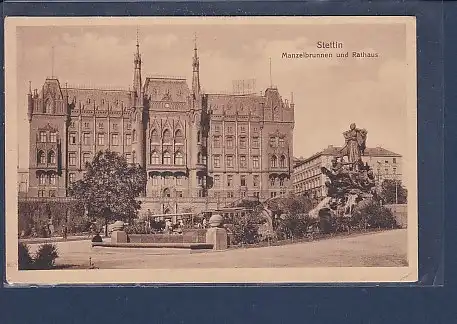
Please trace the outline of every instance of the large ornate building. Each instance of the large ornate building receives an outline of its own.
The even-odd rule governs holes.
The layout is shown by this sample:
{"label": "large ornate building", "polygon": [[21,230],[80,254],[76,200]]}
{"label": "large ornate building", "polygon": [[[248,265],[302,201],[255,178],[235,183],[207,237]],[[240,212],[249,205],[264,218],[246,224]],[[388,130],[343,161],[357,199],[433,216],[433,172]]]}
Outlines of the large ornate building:
{"label": "large ornate building", "polygon": [[195,46],[192,64],[192,84],[190,89],[185,79],[166,77],[149,77],[142,81],[142,61],[138,44],[134,56],[133,89],[129,90],[72,88],[62,84],[55,78],[47,78],[40,90],[30,88],[28,95],[28,117],[30,124],[30,155],[28,197],[67,197],[69,184],[83,177],[86,163],[100,150],[112,150],[124,155],[129,162],[141,165],[147,173],[148,179],[143,199],[143,210],[149,209],[156,214],[203,210],[223,207],[245,197],[257,197],[261,200],[292,192],[294,104],[283,99],[276,88],[270,87],[262,94],[227,95],[203,93],[200,85],[198,52]]}
{"label": "large ornate building", "polygon": [[[315,154],[308,158],[296,162],[294,166],[293,179],[294,192],[299,195],[306,194],[319,198],[325,197],[327,193],[327,189],[325,185],[327,178],[321,171],[322,167],[330,167],[332,159],[339,156],[342,148],[330,145],[325,149]],[[365,153],[362,157],[362,161],[367,164],[372,168],[377,183],[381,183],[385,179],[389,179],[402,180],[402,172],[401,168],[402,162],[402,155],[392,152],[381,147],[374,148],[366,148]]]}

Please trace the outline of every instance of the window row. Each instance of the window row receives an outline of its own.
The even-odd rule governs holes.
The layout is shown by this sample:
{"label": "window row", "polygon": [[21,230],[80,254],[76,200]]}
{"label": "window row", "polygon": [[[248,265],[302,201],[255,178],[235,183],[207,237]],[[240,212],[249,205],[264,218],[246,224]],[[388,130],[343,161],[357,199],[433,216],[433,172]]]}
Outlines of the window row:
{"label": "window row", "polygon": [[295,186],[295,190],[298,192],[306,191],[308,190],[317,188],[321,186],[320,183],[319,179],[315,179],[313,180],[312,180],[300,183],[296,185]]}
{"label": "window row", "polygon": [[270,136],[269,141],[270,146],[273,147],[286,147],[286,143],[284,137],[272,136]]}
{"label": "window row", "polygon": [[[225,136],[225,147],[231,149],[229,148],[234,148],[234,144],[235,140],[234,136]],[[260,146],[260,140],[258,136],[251,137],[251,141],[249,146],[252,148],[259,148]],[[243,149],[247,148],[248,144],[247,143],[247,137],[245,136],[239,136],[239,142],[238,140],[239,148]],[[213,138],[213,147],[215,148],[219,148],[221,147],[221,143],[222,137],[217,135],[216,134]]]}
{"label": "window row", "polygon": [[153,186],[161,186],[159,185],[171,186],[173,185],[180,186],[184,185],[184,182],[187,178],[183,176],[175,176],[177,177],[169,176],[163,176],[155,175],[151,177],[151,181]]}
{"label": "window row", "polygon": [[[213,178],[213,182],[214,182],[213,186],[214,188],[229,187],[241,186],[242,187],[247,187],[248,185],[247,175],[240,175],[240,183],[235,185],[234,180],[234,175],[226,175],[225,184],[222,181],[222,176],[220,175],[214,175]],[[252,178],[252,186],[255,187],[259,187],[260,185],[260,176],[258,175],[253,175]]]}
{"label": "window row", "polygon": [[280,187],[284,187],[285,183],[285,178],[281,178],[273,177],[271,178],[270,179],[270,186],[273,187],[278,185],[278,183]]}
{"label": "window row", "polygon": [[[232,155],[226,155],[225,157],[225,161],[226,167],[230,168],[234,168],[235,167],[234,158],[236,158]],[[252,162],[252,168],[256,169],[260,168],[260,157],[258,156],[251,156]],[[221,155],[213,155],[213,167],[218,168],[222,167],[221,166]],[[239,158],[239,167],[242,168],[247,168],[247,156],[245,155],[240,155]]]}
{"label": "window row", "polygon": [[184,142],[184,137],[183,132],[179,129],[174,132],[174,137],[172,133],[169,129],[165,129],[160,136],[159,133],[155,128],[151,132],[150,142],[155,144],[159,143],[168,144],[172,144],[173,142],[176,144],[183,144]]}
{"label": "window row", "polygon": [[55,174],[48,174],[50,175],[45,174],[41,173],[43,174],[38,175],[38,181],[39,185],[56,185],[57,183],[57,175]]}
{"label": "window row", "polygon": [[39,131],[39,142],[46,143],[46,142],[55,143],[57,142],[57,132],[53,131],[49,132],[45,131]]}
{"label": "window row", "polygon": [[[228,134],[234,134],[235,126],[233,125],[227,125],[226,124],[225,129]],[[216,133],[220,133],[222,130],[222,125],[220,124],[214,124],[213,127],[214,132]],[[239,133],[243,134],[247,132],[248,130],[248,125],[240,125],[239,128]],[[259,127],[257,126],[254,126],[250,128],[253,133],[258,133],[259,129]]]}
{"label": "window row", "polygon": [[[119,129],[119,124],[117,123],[112,123],[111,125],[112,127],[110,128],[114,131],[118,131]],[[97,123],[98,129],[105,129],[105,125],[109,123],[101,122],[99,122]],[[83,127],[87,129],[89,129],[91,124],[93,124],[93,122],[83,122]],[[125,127],[127,130],[131,130],[132,126],[131,122],[127,122],[126,124],[125,122]],[[70,128],[76,128],[76,121],[70,121]]]}
{"label": "window row", "polygon": [[270,159],[270,167],[275,168],[279,167],[280,168],[284,168],[288,166],[287,160],[285,155],[281,155],[279,158],[275,155],[272,155]]}
{"label": "window row", "polygon": [[44,151],[40,150],[37,154],[37,164],[42,165],[46,164],[50,164],[52,165],[57,163],[56,153],[52,150],[50,151],[46,154]]}
{"label": "window row", "polygon": [[[125,145],[131,145],[132,143],[137,141],[137,135],[135,130],[130,134],[125,134]],[[83,145],[92,145],[93,135],[88,132],[82,134],[82,141]],[[97,133],[97,145],[103,146],[107,144],[106,139],[107,135],[104,133]],[[71,145],[78,144],[78,135],[75,131],[69,134],[69,142]],[[111,139],[110,144],[115,146],[120,144],[120,136],[116,133],[111,134]]]}
{"label": "window row", "polygon": [[46,191],[44,190],[38,190],[38,197],[42,198],[45,197],[56,197],[56,191],[54,190],[49,190],[47,195],[46,196]]}
{"label": "window row", "polygon": [[180,165],[184,165],[184,154],[179,151],[176,152],[173,156],[173,163],[172,162],[172,156],[170,152],[166,151],[165,151],[160,155],[157,151],[153,151],[150,156],[150,164],[157,164],[172,165],[170,164]]}
{"label": "window row", "polygon": [[301,181],[314,176],[321,174],[320,170],[316,168],[313,168],[297,174],[296,177],[296,181]]}

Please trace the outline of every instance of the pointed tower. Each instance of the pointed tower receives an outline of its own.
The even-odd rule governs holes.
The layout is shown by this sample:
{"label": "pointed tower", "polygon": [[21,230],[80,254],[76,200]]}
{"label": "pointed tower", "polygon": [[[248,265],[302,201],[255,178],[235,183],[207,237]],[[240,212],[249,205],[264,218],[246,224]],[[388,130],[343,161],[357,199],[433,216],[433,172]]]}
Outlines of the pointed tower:
{"label": "pointed tower", "polygon": [[142,96],[142,90],[141,69],[141,55],[139,49],[139,44],[138,29],[137,31],[136,53],[134,55],[134,69],[133,88],[135,96],[134,105],[137,106],[143,105]]}
{"label": "pointed tower", "polygon": [[[133,89],[133,104],[131,118],[133,128],[132,133],[132,160],[137,164],[144,168],[145,166],[145,146],[144,142],[145,134],[145,119],[144,106],[141,75],[141,56],[139,48],[139,44],[138,29],[137,30],[136,52],[134,55],[134,66]],[[143,194],[145,194],[145,190]]]}
{"label": "pointed tower", "polygon": [[193,65],[193,67],[192,90],[194,99],[199,99],[200,94],[200,90],[199,69],[199,60],[197,50],[197,43],[196,36],[195,34],[194,41],[194,53],[192,67]]}

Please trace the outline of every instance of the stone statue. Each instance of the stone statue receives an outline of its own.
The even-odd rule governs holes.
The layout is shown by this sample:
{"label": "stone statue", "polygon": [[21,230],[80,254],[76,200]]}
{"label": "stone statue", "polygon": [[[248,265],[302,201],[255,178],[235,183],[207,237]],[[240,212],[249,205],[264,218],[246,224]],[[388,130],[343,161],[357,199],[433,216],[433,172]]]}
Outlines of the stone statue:
{"label": "stone statue", "polygon": [[361,157],[364,153],[367,134],[367,131],[364,129],[360,129],[356,128],[356,124],[352,123],[349,130],[343,133],[345,140],[345,146],[340,150],[341,157],[346,156],[348,157],[349,163],[355,164],[361,162]]}

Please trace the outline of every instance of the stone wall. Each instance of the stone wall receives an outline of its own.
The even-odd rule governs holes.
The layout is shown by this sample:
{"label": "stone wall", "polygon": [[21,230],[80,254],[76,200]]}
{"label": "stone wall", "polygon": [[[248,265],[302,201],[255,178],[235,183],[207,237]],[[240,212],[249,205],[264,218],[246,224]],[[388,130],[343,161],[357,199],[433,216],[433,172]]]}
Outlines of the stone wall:
{"label": "stone wall", "polygon": [[184,231],[182,235],[162,234],[129,234],[130,243],[206,243],[206,229],[196,229],[194,230],[188,230]]}

